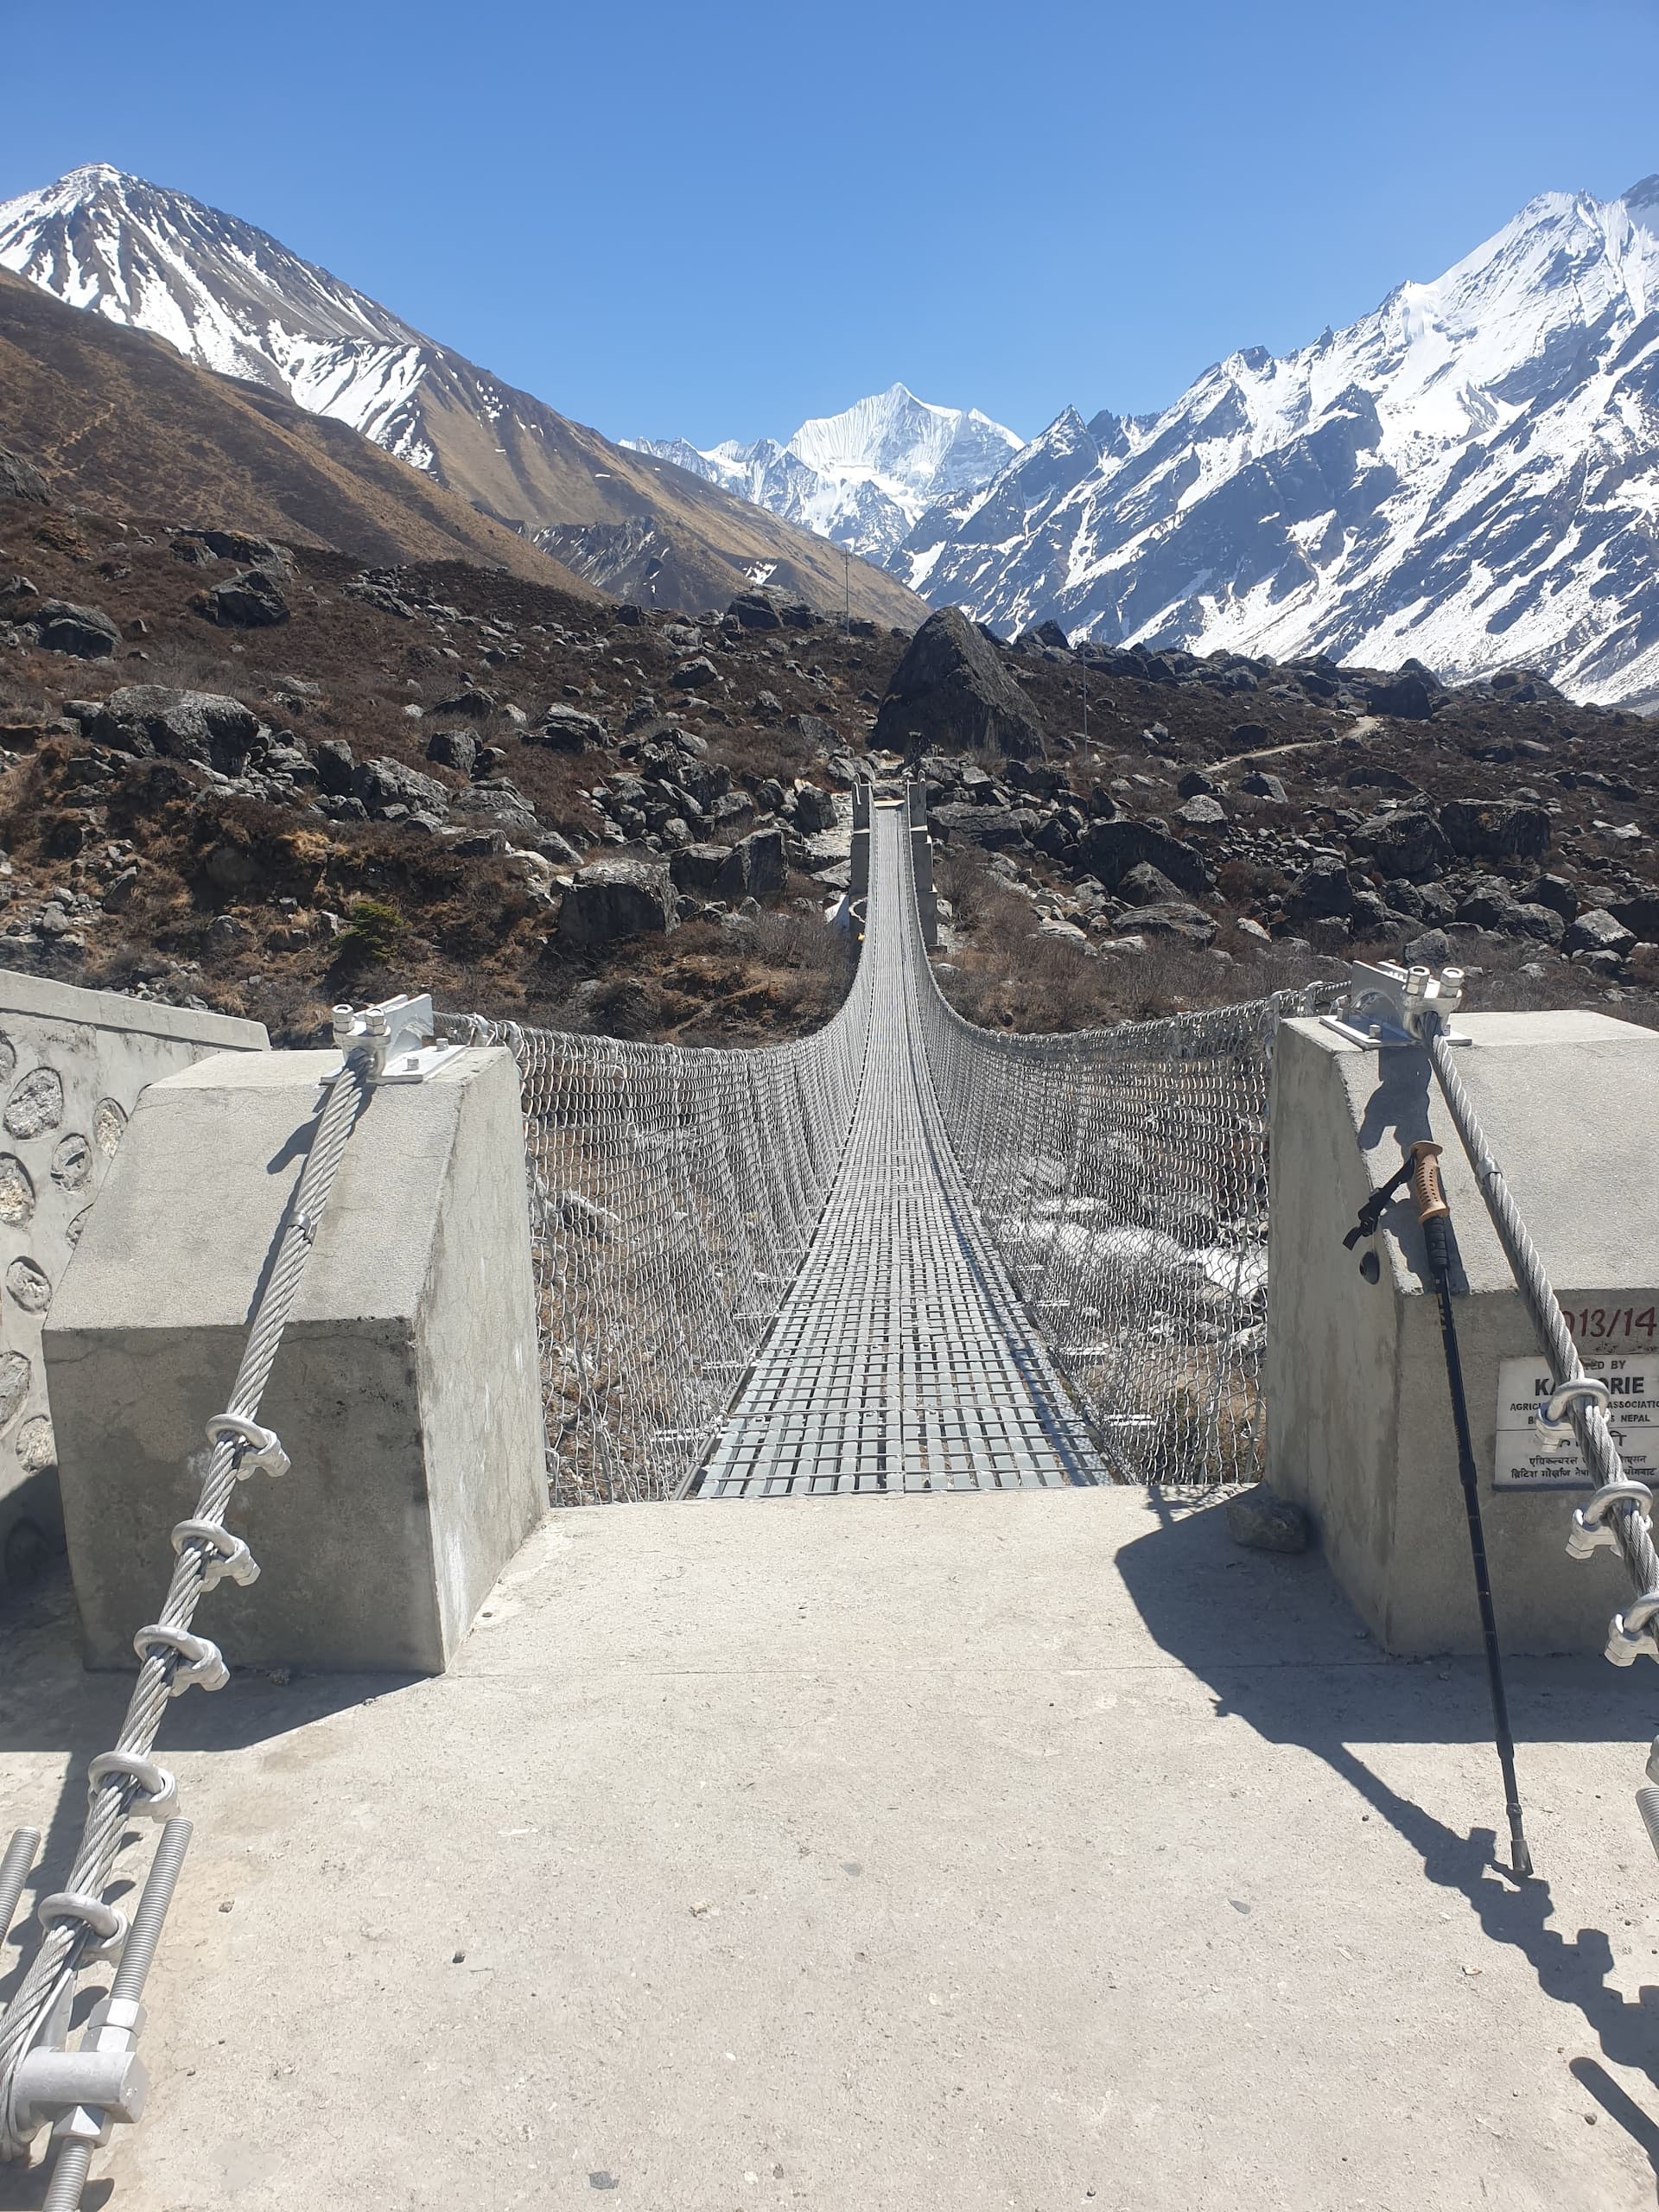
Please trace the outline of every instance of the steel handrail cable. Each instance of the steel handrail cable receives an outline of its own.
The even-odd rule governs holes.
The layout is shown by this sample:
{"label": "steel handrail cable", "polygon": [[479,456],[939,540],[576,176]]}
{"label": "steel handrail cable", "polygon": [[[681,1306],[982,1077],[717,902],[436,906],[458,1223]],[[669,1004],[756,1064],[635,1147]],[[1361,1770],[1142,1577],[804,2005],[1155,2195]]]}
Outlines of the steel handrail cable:
{"label": "steel handrail cable", "polygon": [[[257,1301],[225,1418],[245,1428],[256,1426],[259,1407],[347,1141],[370,1096],[371,1052],[362,1050],[349,1054],[322,1103],[297,1183],[279,1228],[276,1249]],[[224,1516],[257,1440],[221,1427],[212,1445],[194,1517],[196,1531],[181,1541],[162,1614],[137,1640],[143,1648],[138,1675],[115,1749],[123,1759],[147,1762],[189,1647],[190,1625],[211,1565],[226,1555],[208,1531],[224,1529]],[[0,2020],[0,2126],[8,2108],[10,2076],[79,1968],[92,1927],[85,1916],[64,1916],[47,1921],[33,1961]],[[109,1885],[123,1831],[147,1792],[139,1777],[116,1770],[93,1782],[85,1827],[67,1885],[69,1896],[101,1900]],[[188,1679],[216,1688],[228,1677],[215,1646],[197,1638],[201,1647],[187,1670]],[[0,2133],[0,2158],[15,2158],[28,2147]]]}

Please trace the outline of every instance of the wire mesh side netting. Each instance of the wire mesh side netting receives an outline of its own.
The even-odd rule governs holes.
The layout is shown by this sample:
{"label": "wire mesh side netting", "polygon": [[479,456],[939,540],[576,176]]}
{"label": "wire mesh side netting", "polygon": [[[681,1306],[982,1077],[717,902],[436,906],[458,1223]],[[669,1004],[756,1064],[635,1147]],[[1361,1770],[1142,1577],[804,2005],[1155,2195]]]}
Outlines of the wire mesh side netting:
{"label": "wire mesh side netting", "polygon": [[[1266,1331],[1269,1076],[1274,1034],[1281,1016],[1312,1010],[1306,995],[1288,992],[1228,1008],[1106,1029],[1055,1034],[1008,1034],[976,1027],[948,1005],[930,973],[918,994],[925,1052],[945,1128],[979,1216],[1096,1440],[1110,1476],[1139,1483],[1204,1486],[1255,1480],[1262,1472],[1264,1442],[1261,1382]],[[912,956],[926,965],[918,926]]]}
{"label": "wire mesh side netting", "polygon": [[845,1150],[868,1036],[868,980],[861,964],[842,1009],[819,1033],[780,1046],[750,1052],[650,1045],[447,1016],[442,1026],[456,1039],[510,1047],[520,1071],[551,1497],[556,1505],[670,1497],[701,1461],[800,1264]]}

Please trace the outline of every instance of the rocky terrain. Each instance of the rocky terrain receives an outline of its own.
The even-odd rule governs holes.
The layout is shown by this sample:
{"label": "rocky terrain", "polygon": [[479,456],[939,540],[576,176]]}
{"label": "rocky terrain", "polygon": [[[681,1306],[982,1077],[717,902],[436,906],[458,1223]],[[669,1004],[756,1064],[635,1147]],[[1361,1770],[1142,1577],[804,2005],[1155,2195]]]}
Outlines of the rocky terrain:
{"label": "rocky terrain", "polygon": [[912,637],[861,620],[843,628],[762,592],[688,614],[601,603],[460,561],[388,568],[174,518],[147,522],[57,505],[25,459],[5,455],[0,478],[0,963],[253,1015],[288,1041],[315,1036],[332,1001],[427,987],[448,1007],[632,1035],[757,1042],[816,1024],[836,1004],[849,973],[846,936],[826,925],[847,882],[848,790],[861,772],[893,785],[908,766],[927,781],[946,900],[942,978],[976,1019],[1023,1027],[1068,1027],[1241,998],[1324,971],[1356,951],[1465,962],[1477,1004],[1599,1002],[1651,1020],[1659,966],[1650,725],[1632,714],[1573,706],[1524,671],[1449,692],[1427,675],[1069,645],[1049,626],[1006,647],[950,609]]}

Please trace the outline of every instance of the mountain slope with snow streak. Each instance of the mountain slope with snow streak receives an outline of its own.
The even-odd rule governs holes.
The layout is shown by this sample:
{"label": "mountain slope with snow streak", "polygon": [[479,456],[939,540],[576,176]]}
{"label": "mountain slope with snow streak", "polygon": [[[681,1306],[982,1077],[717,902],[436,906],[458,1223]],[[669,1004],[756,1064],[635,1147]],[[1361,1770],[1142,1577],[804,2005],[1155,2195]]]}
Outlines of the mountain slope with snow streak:
{"label": "mountain slope with snow streak", "polygon": [[[604,564],[607,588],[650,605],[721,606],[763,572],[773,589],[837,612],[849,585],[854,613],[912,628],[925,611],[890,575],[859,563],[847,580],[839,550],[708,482],[620,447],[497,378],[253,226],[185,195],[95,163],[0,206],[0,264],[67,304],[162,338],[196,365],[282,392],[308,411],[346,424],[524,537],[557,531],[559,556],[581,575]],[[636,558],[618,558],[619,546],[638,547]]]}
{"label": "mountain slope with snow streak", "polygon": [[900,383],[832,416],[809,419],[785,445],[767,437],[745,445],[731,440],[702,451],[682,439],[626,441],[632,448],[672,461],[728,490],[869,558],[889,565],[912,526],[933,502],[985,485],[1022,445],[1018,435],[974,409],[950,409],[919,400]]}
{"label": "mountain slope with snow streak", "polygon": [[889,564],[934,605],[955,601],[1006,632],[1048,618],[1097,639],[1293,656],[1318,652],[1378,667],[1417,657],[1446,677],[1467,678],[1524,663],[1585,701],[1659,700],[1659,176],[1608,202],[1581,194],[1546,194],[1438,280],[1402,285],[1376,312],[1286,358],[1246,349],[1211,368],[1162,414],[1137,419],[1065,412],[986,485],[939,502],[918,520]]}

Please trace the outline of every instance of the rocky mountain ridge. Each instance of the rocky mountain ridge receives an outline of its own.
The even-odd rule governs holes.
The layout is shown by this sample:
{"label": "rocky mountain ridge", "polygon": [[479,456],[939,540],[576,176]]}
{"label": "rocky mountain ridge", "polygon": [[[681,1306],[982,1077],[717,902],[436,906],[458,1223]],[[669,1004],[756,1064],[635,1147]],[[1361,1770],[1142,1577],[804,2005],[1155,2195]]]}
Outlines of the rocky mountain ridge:
{"label": "rocky mountain ridge", "polygon": [[1659,702],[1659,176],[1604,203],[1586,194],[1545,194],[1438,280],[1402,284],[1374,313],[1281,359],[1257,347],[1230,355],[1155,416],[1064,412],[986,486],[940,503],[918,520],[891,565],[933,603],[958,603],[1004,632],[1046,620],[1106,641],[1389,664],[1415,657],[1447,678],[1470,679],[1522,662],[1586,702]]}
{"label": "rocky mountain ridge", "polygon": [[619,446],[505,383],[239,219],[99,163],[0,205],[0,264],[70,306],[157,336],[199,365],[283,395],[303,410],[359,433],[497,521],[535,541],[554,533],[550,548],[571,569],[642,603],[669,606],[728,599],[761,575],[787,595],[838,610],[848,590],[855,613],[912,627],[923,611],[894,578],[860,563],[847,575],[842,556],[824,543],[708,483]]}

